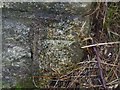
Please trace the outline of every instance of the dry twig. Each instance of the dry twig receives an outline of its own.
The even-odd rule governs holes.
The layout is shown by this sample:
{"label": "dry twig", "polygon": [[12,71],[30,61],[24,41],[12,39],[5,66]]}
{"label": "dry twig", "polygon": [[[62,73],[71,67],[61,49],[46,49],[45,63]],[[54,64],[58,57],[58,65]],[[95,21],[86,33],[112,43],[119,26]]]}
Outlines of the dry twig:
{"label": "dry twig", "polygon": [[120,41],[116,41],[118,42],[112,42],[104,43],[100,43],[89,45],[81,47],[82,48],[88,48],[98,46],[109,45],[116,44],[120,44]]}

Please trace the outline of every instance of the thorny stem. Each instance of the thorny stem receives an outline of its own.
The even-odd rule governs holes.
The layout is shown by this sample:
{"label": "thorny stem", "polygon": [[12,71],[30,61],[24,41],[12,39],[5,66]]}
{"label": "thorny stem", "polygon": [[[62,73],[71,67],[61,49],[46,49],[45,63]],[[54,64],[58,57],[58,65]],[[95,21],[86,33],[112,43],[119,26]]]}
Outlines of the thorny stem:
{"label": "thorny stem", "polygon": [[100,60],[101,62],[99,55],[98,51],[97,53],[97,48],[95,47],[93,47],[94,51],[96,55],[96,58],[98,63],[98,67],[100,72],[100,76],[102,81],[103,86],[106,90],[106,83],[104,79],[102,68],[100,64]]}
{"label": "thorny stem", "polygon": [[[97,50],[97,47],[93,47],[93,50],[95,52],[97,63],[98,64],[99,72],[100,73],[100,78],[101,78],[102,84],[104,89],[107,89],[105,80],[103,75],[103,71],[101,66],[101,60],[99,56],[99,51]],[[104,22],[102,23],[104,25],[105,22],[105,18],[106,18],[106,12],[107,12],[107,0],[105,0],[105,2],[104,5],[105,7],[104,7],[105,11],[104,11],[104,17],[102,21]],[[92,39],[92,43],[94,43]],[[99,27],[97,29],[99,30]],[[102,26],[103,27],[103,26]],[[103,29],[103,28],[102,28]]]}

